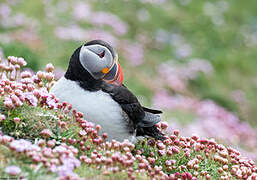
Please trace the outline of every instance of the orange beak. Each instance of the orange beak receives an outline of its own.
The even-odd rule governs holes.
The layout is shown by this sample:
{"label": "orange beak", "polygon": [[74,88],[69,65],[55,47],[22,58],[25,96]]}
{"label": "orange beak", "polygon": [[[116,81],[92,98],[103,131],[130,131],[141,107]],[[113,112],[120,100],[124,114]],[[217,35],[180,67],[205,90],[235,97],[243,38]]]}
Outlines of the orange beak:
{"label": "orange beak", "polygon": [[116,60],[113,66],[109,71],[104,77],[103,80],[104,80],[108,83],[113,84],[117,86],[121,86],[123,83],[123,72],[119,63],[118,60]]}

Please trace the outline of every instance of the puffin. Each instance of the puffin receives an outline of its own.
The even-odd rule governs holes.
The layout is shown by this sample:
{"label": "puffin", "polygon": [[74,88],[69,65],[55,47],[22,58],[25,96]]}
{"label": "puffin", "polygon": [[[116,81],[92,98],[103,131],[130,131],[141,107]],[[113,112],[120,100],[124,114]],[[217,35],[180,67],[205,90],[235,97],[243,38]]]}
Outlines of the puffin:
{"label": "puffin", "polygon": [[71,103],[73,108],[83,113],[86,120],[95,124],[99,124],[102,128],[100,133],[107,133],[109,141],[113,139],[121,142],[126,139],[134,143],[143,137],[152,137],[158,140],[165,140],[164,134],[155,125],[161,121],[160,115],[163,111],[147,108],[142,106],[136,97],[123,83],[123,73],[120,65],[118,61],[118,54],[110,44],[102,40],[92,40],[78,47],[71,56],[67,70],[63,77],[58,80],[50,90],[59,101]]}

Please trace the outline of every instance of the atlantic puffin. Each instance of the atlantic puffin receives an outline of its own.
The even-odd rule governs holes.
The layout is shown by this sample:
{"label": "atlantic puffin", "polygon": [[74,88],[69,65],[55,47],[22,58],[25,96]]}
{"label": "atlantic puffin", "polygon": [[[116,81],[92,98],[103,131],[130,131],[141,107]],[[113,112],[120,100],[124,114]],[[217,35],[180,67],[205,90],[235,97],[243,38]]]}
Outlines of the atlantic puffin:
{"label": "atlantic puffin", "polygon": [[127,87],[123,83],[123,73],[120,65],[118,61],[118,55],[114,48],[106,42],[102,40],[94,40],[84,44],[75,50],[70,59],[67,70],[64,76],[56,82],[50,91],[61,101],[65,101],[71,103],[73,108],[83,113],[87,121],[101,125],[102,131],[108,133],[108,140],[114,139],[120,141],[127,139],[133,142],[137,142],[138,138],[136,137],[149,136],[159,140],[164,140],[165,138],[155,125],[156,124],[161,121],[160,115],[161,111],[148,108],[142,106],[134,94],[129,91]]}

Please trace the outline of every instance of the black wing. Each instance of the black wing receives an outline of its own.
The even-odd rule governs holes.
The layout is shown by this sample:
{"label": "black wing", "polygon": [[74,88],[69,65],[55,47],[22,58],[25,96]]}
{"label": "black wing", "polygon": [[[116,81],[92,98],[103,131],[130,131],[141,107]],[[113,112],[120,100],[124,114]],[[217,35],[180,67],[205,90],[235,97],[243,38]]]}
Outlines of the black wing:
{"label": "black wing", "polygon": [[144,111],[154,114],[161,114],[162,112],[162,111],[148,108],[144,107],[142,107]]}
{"label": "black wing", "polygon": [[161,111],[149,109],[141,106],[141,105],[135,95],[128,90],[125,85],[120,86],[117,86],[106,83],[103,83],[102,88],[103,91],[106,92],[111,95],[111,96],[122,108],[133,122],[135,127],[139,126],[142,127],[150,127],[157,123],[161,120],[159,115],[154,115],[159,113],[160,115]]}
{"label": "black wing", "polygon": [[125,85],[119,86],[117,86],[110,84],[104,82],[102,85],[102,90],[110,95],[121,107],[124,112],[129,116],[130,120],[132,120],[134,125],[134,128],[137,129],[137,135],[146,135],[154,137],[157,139],[163,140],[164,139],[163,135],[154,125],[162,120],[159,115],[156,115],[162,113],[161,111],[142,107],[135,95],[128,90]]}
{"label": "black wing", "polygon": [[124,86],[117,86],[103,82],[102,89],[105,93],[106,92],[120,105],[124,112],[129,116],[130,120],[132,120],[135,127],[136,127],[141,120],[145,117],[145,113],[144,110],[137,99],[135,95],[134,95]]}

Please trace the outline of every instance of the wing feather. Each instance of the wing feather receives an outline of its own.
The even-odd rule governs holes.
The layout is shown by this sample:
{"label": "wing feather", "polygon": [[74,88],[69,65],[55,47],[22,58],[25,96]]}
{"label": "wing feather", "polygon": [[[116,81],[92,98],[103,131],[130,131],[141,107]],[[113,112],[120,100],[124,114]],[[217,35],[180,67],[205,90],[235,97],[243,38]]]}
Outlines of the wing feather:
{"label": "wing feather", "polygon": [[107,93],[120,105],[122,109],[128,116],[130,120],[131,120],[135,130],[137,131],[137,135],[148,135],[160,140],[165,139],[163,135],[155,126],[155,124],[161,121],[161,119],[160,114],[163,112],[159,110],[150,109],[142,106],[141,105],[135,95],[128,90],[125,85],[119,86],[117,86],[110,84],[104,82],[102,85],[102,90]]}

